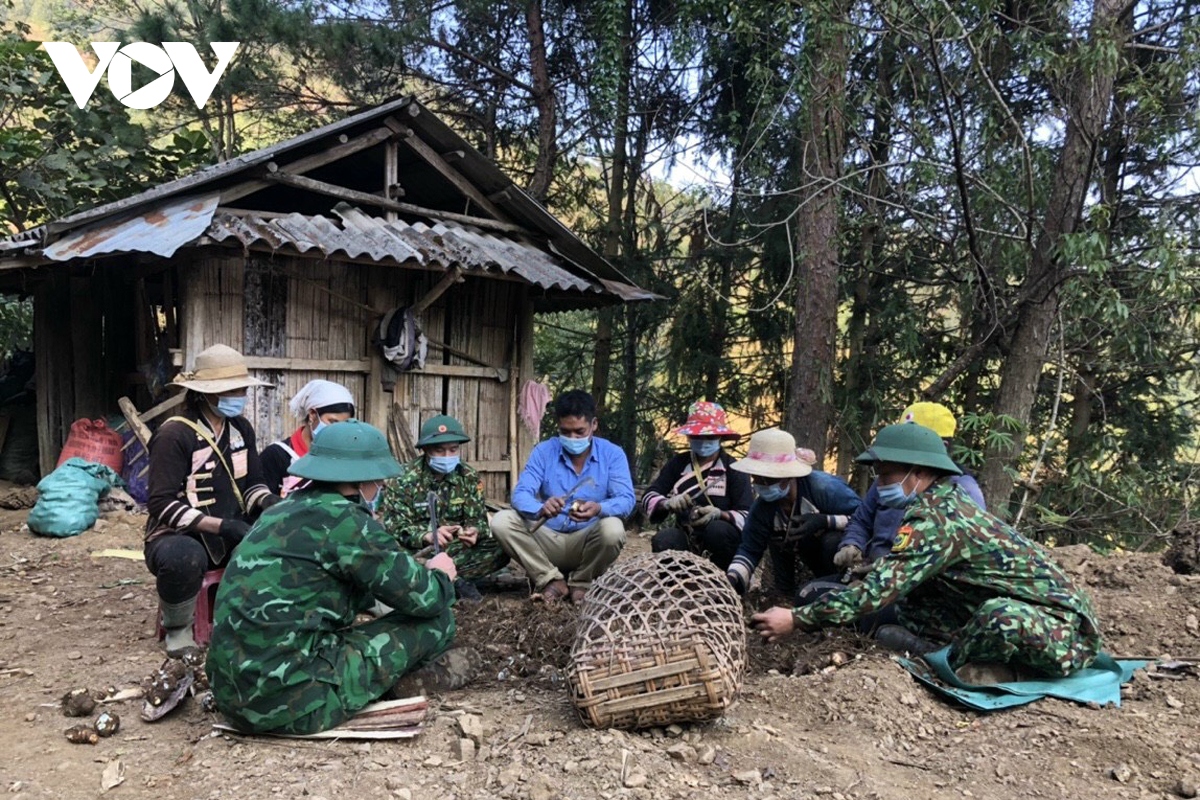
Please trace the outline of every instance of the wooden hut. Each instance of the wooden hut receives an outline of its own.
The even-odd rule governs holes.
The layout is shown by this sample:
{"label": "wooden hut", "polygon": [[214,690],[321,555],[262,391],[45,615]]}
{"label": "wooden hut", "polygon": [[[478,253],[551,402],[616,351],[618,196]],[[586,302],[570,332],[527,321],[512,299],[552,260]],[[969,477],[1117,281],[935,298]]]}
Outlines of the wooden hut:
{"label": "wooden hut", "polygon": [[[110,204],[87,210],[0,242],[0,291],[32,293],[35,304],[34,345],[37,364],[37,415],[41,469],[52,469],[72,421],[114,412],[118,396],[130,395],[144,410],[171,377],[210,344],[224,343],[245,353],[252,372],[276,387],[252,391],[246,414],[254,423],[262,446],[294,429],[286,401],[308,380],[319,377],[344,383],[356,395],[360,417],[400,438],[415,437],[421,420],[438,412],[457,416],[473,437],[463,456],[482,473],[488,497],[505,500],[536,437],[517,422],[519,390],[532,373],[533,313],[654,298],[624,277],[421,104],[407,97]],[[372,340],[386,311],[410,306],[429,341],[425,365],[403,372],[395,371]]]}

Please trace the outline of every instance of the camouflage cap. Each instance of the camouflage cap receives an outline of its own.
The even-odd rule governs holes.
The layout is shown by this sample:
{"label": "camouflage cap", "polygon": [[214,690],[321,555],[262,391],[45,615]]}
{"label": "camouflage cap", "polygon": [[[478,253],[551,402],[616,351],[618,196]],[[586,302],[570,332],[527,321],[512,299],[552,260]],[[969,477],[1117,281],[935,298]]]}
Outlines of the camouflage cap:
{"label": "camouflage cap", "polygon": [[352,483],[396,477],[403,470],[392,454],[383,433],[372,426],[355,418],[323,428],[314,438],[308,454],[294,462],[289,468],[289,473],[299,477],[323,482]]}
{"label": "camouflage cap", "polygon": [[871,445],[855,459],[860,463],[889,462],[908,465],[926,466],[954,474],[962,474],[961,469],[951,460],[941,437],[932,429],[913,423],[902,423],[887,426],[880,430]]}

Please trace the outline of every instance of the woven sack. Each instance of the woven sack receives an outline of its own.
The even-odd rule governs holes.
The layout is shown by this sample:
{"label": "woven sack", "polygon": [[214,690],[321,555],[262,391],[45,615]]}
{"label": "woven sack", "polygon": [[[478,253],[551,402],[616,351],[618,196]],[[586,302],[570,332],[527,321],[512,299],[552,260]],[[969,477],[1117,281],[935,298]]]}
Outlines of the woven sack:
{"label": "woven sack", "polygon": [[668,551],[643,555],[615,565],[592,584],[582,605],[578,630],[572,649],[568,680],[572,701],[585,724],[600,728],[636,728],[710,720],[721,716],[740,692],[746,657],[746,634],[740,601],[723,572],[705,558],[683,551]]}

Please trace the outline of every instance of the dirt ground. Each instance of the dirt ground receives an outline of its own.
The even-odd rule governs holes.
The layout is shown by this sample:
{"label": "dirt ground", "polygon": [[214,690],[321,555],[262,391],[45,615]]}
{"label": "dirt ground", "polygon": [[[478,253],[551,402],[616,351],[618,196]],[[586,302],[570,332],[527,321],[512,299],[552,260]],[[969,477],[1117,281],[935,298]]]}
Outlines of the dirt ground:
{"label": "dirt ground", "polygon": [[[1194,796],[1200,781],[1200,681],[1195,672],[1141,671],[1125,690],[1122,708],[1092,708],[1049,699],[998,714],[975,713],[935,697],[872,644],[845,633],[798,635],[784,647],[751,642],[748,674],[739,700],[716,723],[634,733],[583,728],[567,698],[561,671],[572,637],[573,609],[535,609],[516,593],[489,595],[483,606],[460,612],[461,637],[489,653],[489,673],[470,688],[434,699],[431,720],[418,739],[392,742],[322,742],[238,737],[213,733],[214,717],[192,700],[153,726],[139,721],[139,700],[110,704],[123,720],[119,733],[94,745],[69,743],[62,732],[73,723],[57,707],[68,689],[136,686],[161,664],[152,580],[141,562],[95,555],[104,549],[139,549],[143,517],[122,513],[103,517],[98,529],[64,541],[37,537],[23,529],[24,511],[0,511],[0,789],[15,798],[239,798],[530,798],[829,798],[1122,798]],[[1200,657],[1200,575],[1176,575],[1154,554],[1102,556],[1077,546],[1056,551],[1060,562],[1092,591],[1104,625],[1108,650],[1117,656]],[[481,723],[480,745],[462,759],[460,724],[469,715]],[[647,538],[633,535],[626,555],[647,551]],[[847,664],[831,669],[828,657],[837,650],[850,656]],[[105,772],[124,781],[102,793]]]}

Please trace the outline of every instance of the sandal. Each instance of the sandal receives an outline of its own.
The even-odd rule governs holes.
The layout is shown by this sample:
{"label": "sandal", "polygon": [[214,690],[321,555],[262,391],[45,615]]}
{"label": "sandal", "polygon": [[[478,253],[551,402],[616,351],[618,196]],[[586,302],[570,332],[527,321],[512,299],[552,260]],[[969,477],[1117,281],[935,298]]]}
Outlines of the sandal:
{"label": "sandal", "polygon": [[533,595],[533,599],[539,599],[548,604],[556,603],[568,597],[571,591],[564,580],[560,579],[556,579],[547,584],[540,592]]}

